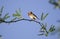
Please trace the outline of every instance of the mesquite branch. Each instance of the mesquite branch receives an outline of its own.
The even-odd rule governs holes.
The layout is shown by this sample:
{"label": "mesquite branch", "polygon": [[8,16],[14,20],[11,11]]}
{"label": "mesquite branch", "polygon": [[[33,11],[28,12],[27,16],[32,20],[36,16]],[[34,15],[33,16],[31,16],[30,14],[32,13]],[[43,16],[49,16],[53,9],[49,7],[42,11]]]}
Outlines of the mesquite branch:
{"label": "mesquite branch", "polygon": [[22,18],[24,19],[20,19],[13,21],[1,21],[4,23],[12,23],[21,21],[25,20],[23,21],[30,21],[40,24],[41,27],[42,25],[42,23],[38,21],[29,19]]}
{"label": "mesquite branch", "polygon": [[[48,36],[49,31],[50,32],[52,32],[56,29],[55,28],[52,24],[51,26],[48,31],[46,27],[48,25],[43,23],[44,22],[39,22],[42,21],[47,17],[48,13],[46,14],[42,13],[41,16],[40,20],[41,19],[40,21],[36,20],[34,20],[23,18],[19,10],[17,11],[15,11],[17,12],[13,14],[13,17],[16,17],[12,19],[13,20],[7,21],[5,20],[7,19],[11,16],[7,15],[10,13],[5,14],[4,17],[1,17],[2,16],[3,6],[0,11],[0,19],[0,23],[13,23],[21,21],[27,21],[31,22],[31,21],[39,24],[41,27],[40,29],[42,30],[40,32],[43,34],[39,34],[39,35],[43,35]],[[16,20],[16,18],[17,18],[17,19]],[[21,20],[21,18],[22,18],[22,19]],[[45,33],[43,33],[43,32],[44,32]]]}

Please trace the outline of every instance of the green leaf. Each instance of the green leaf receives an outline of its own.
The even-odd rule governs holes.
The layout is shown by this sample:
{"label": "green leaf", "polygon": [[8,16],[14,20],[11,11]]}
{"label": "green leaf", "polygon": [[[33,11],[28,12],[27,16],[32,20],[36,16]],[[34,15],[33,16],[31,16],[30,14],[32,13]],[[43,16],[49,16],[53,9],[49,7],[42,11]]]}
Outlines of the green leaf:
{"label": "green leaf", "polygon": [[16,11],[17,16],[21,16],[20,12],[18,11]]}
{"label": "green leaf", "polygon": [[53,32],[55,30],[55,26],[54,25],[50,25],[52,26],[50,27],[49,32]]}
{"label": "green leaf", "polygon": [[10,13],[5,14],[5,16],[3,18],[4,20],[9,18],[10,16],[7,15]]}
{"label": "green leaf", "polygon": [[48,33],[46,33],[45,36],[48,36]]}
{"label": "green leaf", "polygon": [[4,6],[2,6],[0,10],[0,17],[2,14]]}
{"label": "green leaf", "polygon": [[21,13],[22,12],[18,10],[17,12],[17,9],[15,14],[13,14],[13,16],[18,18],[22,18]]}
{"label": "green leaf", "polygon": [[46,26],[43,24],[42,23],[42,28],[40,29],[46,30]]}
{"label": "green leaf", "polygon": [[41,17],[41,21],[42,21],[48,16],[48,12],[45,16],[42,12]]}
{"label": "green leaf", "polygon": [[15,17],[20,16],[17,14],[18,13],[12,15]]}
{"label": "green leaf", "polygon": [[19,16],[17,17],[21,16],[19,12],[17,10],[16,13],[12,15],[15,16]]}
{"label": "green leaf", "polygon": [[11,16],[6,16],[5,20],[6,19],[7,19]]}
{"label": "green leaf", "polygon": [[43,20],[43,16],[44,14],[42,12],[41,16],[41,20]]}
{"label": "green leaf", "polygon": [[43,20],[48,16],[48,12],[44,17],[43,15]]}

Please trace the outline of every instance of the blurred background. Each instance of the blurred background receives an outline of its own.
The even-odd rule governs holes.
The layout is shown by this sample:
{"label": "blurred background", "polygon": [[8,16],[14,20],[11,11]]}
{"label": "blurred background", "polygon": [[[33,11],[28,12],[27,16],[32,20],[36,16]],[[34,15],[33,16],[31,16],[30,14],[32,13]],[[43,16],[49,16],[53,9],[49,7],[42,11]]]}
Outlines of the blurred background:
{"label": "blurred background", "polygon": [[[59,36],[60,38],[59,32],[60,34],[60,23],[56,21],[59,20],[60,20],[60,9],[58,8],[54,8],[54,5],[50,4],[49,1],[50,0],[0,0],[0,9],[3,5],[4,7],[4,9],[2,14],[5,15],[7,13],[9,13],[10,17],[8,20],[8,21],[12,18],[13,18],[12,14],[16,12],[15,11],[19,9],[20,8],[21,9],[21,13],[24,19],[25,18],[30,19],[27,14],[30,10],[31,11],[38,16],[39,19],[41,16],[42,11],[44,14],[48,13],[49,14],[43,22],[48,24],[47,29],[49,28],[51,24],[55,25],[56,30],[55,31],[55,32],[50,33],[47,37],[45,36],[38,36],[37,34],[41,33],[39,32],[40,28],[40,25],[36,23],[27,21],[21,21],[14,23],[9,24],[5,23],[1,23],[0,26],[0,34],[1,36],[2,34],[2,38],[0,35],[1,38],[2,39],[60,39]],[[2,15],[2,17],[3,17],[3,16]]]}

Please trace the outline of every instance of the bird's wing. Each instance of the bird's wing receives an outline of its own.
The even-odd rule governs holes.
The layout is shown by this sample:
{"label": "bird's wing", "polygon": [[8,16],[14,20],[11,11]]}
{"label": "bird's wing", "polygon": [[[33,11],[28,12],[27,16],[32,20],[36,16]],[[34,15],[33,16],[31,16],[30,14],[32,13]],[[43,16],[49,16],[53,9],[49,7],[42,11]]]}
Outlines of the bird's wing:
{"label": "bird's wing", "polygon": [[38,19],[39,19],[34,13],[33,15]]}

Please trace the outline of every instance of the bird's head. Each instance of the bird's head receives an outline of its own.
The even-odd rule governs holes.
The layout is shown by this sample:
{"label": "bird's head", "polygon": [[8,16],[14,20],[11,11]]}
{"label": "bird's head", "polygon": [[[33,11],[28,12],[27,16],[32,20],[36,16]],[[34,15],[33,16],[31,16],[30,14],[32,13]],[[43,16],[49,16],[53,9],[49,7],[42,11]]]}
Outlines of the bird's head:
{"label": "bird's head", "polygon": [[28,11],[28,16],[34,13],[31,11],[29,13]]}

